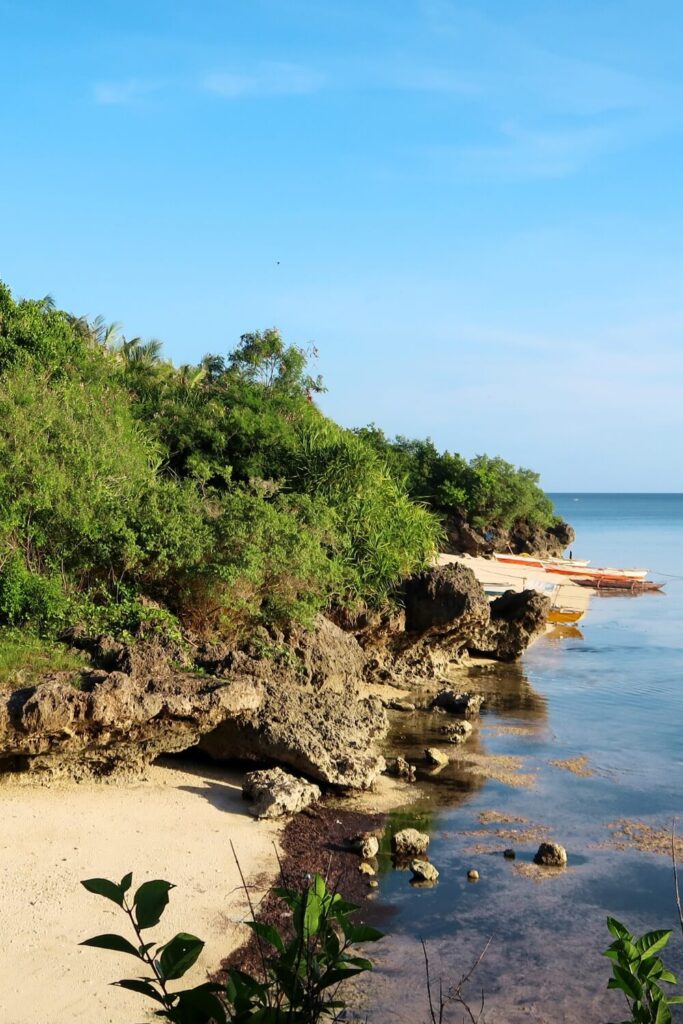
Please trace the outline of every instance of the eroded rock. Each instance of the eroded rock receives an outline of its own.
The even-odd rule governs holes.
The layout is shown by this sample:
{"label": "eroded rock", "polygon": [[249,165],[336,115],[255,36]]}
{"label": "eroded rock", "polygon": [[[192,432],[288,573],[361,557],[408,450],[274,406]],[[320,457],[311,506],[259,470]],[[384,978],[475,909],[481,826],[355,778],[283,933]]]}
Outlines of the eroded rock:
{"label": "eroded rock", "polygon": [[439,872],[435,866],[428,861],[423,859],[414,859],[409,866],[416,880],[424,882],[435,882],[439,876]]}
{"label": "eroded rock", "polygon": [[449,757],[437,748],[433,747],[425,749],[425,758],[428,763],[439,766],[446,766],[449,762]]}
{"label": "eroded rock", "polygon": [[265,684],[263,701],[252,716],[227,720],[201,738],[200,748],[217,760],[235,758],[272,762],[289,767],[311,778],[332,786],[367,790],[385,769],[385,759],[374,750],[375,741],[384,735],[388,726],[384,710],[377,697],[360,698],[351,693],[342,701],[338,694],[324,689],[316,691],[278,681]]}
{"label": "eroded rock", "polygon": [[392,839],[392,851],[399,858],[403,858],[414,857],[426,853],[430,840],[430,836],[413,828],[406,828],[395,833]]}
{"label": "eroded rock", "polygon": [[469,691],[456,691],[450,688],[440,690],[434,698],[431,705],[434,708],[441,708],[449,713],[469,717],[478,715],[485,700],[483,696]]}
{"label": "eroded rock", "polygon": [[448,742],[455,745],[459,745],[467,741],[472,734],[473,728],[470,722],[466,720],[453,723],[447,723],[440,728],[440,731],[445,737]]}
{"label": "eroded rock", "polygon": [[254,817],[272,819],[296,814],[320,798],[321,792],[318,786],[276,767],[249,773],[245,777],[243,783],[243,796],[251,802],[249,808]]}
{"label": "eroded rock", "polygon": [[566,866],[567,862],[567,853],[564,847],[559,844],[549,842],[545,842],[540,844],[537,852],[534,858],[534,863],[545,866],[560,867]]}

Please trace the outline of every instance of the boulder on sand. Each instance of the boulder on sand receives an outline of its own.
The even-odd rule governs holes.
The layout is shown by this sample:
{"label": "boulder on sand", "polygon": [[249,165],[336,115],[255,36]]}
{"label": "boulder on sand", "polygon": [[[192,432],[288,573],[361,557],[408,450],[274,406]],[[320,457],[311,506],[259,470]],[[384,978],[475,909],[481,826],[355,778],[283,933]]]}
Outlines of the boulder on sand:
{"label": "boulder on sand", "polygon": [[321,794],[318,786],[303,779],[298,778],[277,767],[249,773],[245,776],[243,783],[243,797],[251,801],[249,808],[254,817],[270,819],[294,815],[319,799]]}

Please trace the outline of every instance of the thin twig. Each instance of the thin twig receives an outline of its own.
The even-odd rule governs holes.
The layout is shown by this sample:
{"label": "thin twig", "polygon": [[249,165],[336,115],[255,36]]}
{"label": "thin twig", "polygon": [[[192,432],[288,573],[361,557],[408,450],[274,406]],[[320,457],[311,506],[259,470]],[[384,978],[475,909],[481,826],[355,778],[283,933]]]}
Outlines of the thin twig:
{"label": "thin twig", "polygon": [[[230,845],[232,852],[240,877],[251,915],[252,921],[256,922],[255,910],[251,898],[232,839],[231,838]],[[257,944],[262,966],[264,983],[268,978],[266,958],[261,938],[256,931]]]}
{"label": "thin twig", "polygon": [[425,964],[425,970],[429,1008],[432,1024],[437,1024],[437,1020],[434,1008],[432,996],[428,954],[426,945],[424,939],[420,936],[420,941],[422,946]]}
{"label": "thin twig", "polygon": [[673,871],[675,897],[682,934],[683,932],[683,908],[679,889],[678,874],[676,851],[676,822],[674,817],[672,824],[671,851]]}

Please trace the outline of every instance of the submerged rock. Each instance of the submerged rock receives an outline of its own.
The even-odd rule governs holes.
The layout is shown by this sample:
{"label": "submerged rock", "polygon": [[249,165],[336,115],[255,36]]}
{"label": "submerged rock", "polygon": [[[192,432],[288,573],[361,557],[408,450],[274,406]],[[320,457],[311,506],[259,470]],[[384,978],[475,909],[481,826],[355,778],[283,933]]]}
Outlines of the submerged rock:
{"label": "submerged rock", "polygon": [[534,863],[545,866],[564,867],[567,863],[567,853],[564,847],[555,843],[544,842],[540,844],[537,852],[534,858]]}
{"label": "submerged rock", "polygon": [[294,815],[319,799],[321,794],[318,786],[288,773],[279,768],[273,768],[249,773],[245,776],[243,784],[243,796],[252,801],[249,810],[256,818],[275,818]]}
{"label": "submerged rock", "polygon": [[426,853],[430,840],[430,836],[413,828],[407,828],[396,832],[392,838],[392,850],[395,855],[400,858],[414,857]]}
{"label": "submerged rock", "polygon": [[470,869],[467,874],[468,880],[473,881],[478,881],[480,877],[479,873],[477,869]]}
{"label": "submerged rock", "polygon": [[448,723],[441,727],[440,731],[449,743],[457,745],[464,743],[472,734],[473,728],[469,721],[463,720],[464,721],[453,723]]}

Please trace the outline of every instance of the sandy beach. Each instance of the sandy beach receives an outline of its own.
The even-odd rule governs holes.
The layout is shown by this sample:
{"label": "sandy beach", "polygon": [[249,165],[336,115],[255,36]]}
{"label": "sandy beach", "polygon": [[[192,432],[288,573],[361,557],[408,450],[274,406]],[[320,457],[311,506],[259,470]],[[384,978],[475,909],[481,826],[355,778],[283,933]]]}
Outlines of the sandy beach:
{"label": "sandy beach", "polygon": [[233,841],[256,903],[277,875],[276,842],[278,827],[249,817],[241,797],[241,775],[184,766],[152,766],[144,781],[106,783],[52,783],[49,787],[11,780],[0,786],[1,837],[0,842],[0,923],[7,947],[0,961],[0,1018],[4,1024],[117,1024],[146,1018],[143,998],[108,985],[111,981],[141,973],[132,957],[78,946],[81,940],[106,931],[127,934],[125,919],[113,904],[87,893],[78,882],[89,877],[121,878],[129,869],[134,873],[134,885],[151,878],[164,878],[177,885],[159,929],[149,933],[164,941],[183,929],[205,940],[204,952],[187,979],[198,984],[249,932],[241,923],[247,911],[230,845]]}

